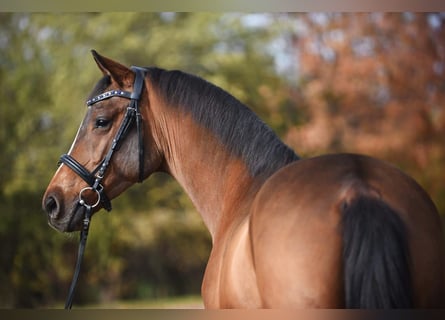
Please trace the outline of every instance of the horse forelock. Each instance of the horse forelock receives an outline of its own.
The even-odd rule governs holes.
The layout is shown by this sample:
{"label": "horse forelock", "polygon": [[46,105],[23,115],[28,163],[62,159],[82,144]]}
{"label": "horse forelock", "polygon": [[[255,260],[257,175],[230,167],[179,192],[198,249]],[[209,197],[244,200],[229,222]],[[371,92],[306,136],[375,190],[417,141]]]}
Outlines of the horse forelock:
{"label": "horse forelock", "polygon": [[111,79],[110,76],[106,75],[105,75],[98,81],[93,89],[89,95],[86,101],[87,101],[98,95],[102,93],[109,87],[111,83]]}
{"label": "horse forelock", "polygon": [[215,135],[231,153],[243,159],[251,175],[256,176],[263,175],[268,176],[283,166],[300,158],[277,137],[275,133],[246,106],[234,97],[222,89],[196,76],[179,71],[169,71],[158,68],[148,68],[148,76],[154,87],[169,107],[173,107],[182,112],[190,114],[196,122],[215,134]]}

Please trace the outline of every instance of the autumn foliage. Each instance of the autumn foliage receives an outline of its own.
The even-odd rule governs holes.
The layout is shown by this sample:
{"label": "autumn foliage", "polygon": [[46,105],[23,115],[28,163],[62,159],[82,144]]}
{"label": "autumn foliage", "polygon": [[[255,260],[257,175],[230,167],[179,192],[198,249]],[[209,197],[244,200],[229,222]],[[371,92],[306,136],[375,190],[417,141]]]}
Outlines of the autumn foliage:
{"label": "autumn foliage", "polygon": [[302,154],[316,154],[342,151],[369,154],[395,163],[415,176],[433,196],[443,213],[445,206],[445,88],[445,25],[439,15],[413,14],[325,14],[321,16],[307,15],[303,17],[307,28],[304,32],[296,33],[293,40],[300,62],[300,91],[295,98],[304,109],[307,117],[306,123],[291,128],[287,135],[288,142]]}
{"label": "autumn foliage", "polygon": [[[85,113],[85,99],[101,75],[88,52],[94,48],[106,56],[128,65],[157,66],[168,69],[178,69],[200,76],[226,90],[247,105],[300,155],[305,157],[334,152],[363,153],[389,161],[415,178],[431,196],[443,218],[445,213],[445,13],[253,13],[106,12],[100,13],[0,13],[0,212],[2,219],[0,226],[0,307],[40,307],[62,305],[71,279],[77,247],[77,237],[60,234],[49,227],[41,207],[42,194],[55,171],[59,156],[68,150]],[[98,303],[123,299],[151,299],[175,295],[198,294],[211,243],[208,233],[188,198],[176,182],[166,175],[156,174],[142,184],[133,187],[113,201],[113,213],[101,212],[94,216],[75,304]]]}

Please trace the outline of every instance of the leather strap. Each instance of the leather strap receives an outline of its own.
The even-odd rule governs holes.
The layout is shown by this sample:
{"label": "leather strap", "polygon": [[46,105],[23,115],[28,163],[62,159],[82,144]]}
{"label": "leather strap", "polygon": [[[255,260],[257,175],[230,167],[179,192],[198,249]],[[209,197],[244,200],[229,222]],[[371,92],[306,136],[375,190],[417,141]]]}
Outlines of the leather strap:
{"label": "leather strap", "polygon": [[139,176],[139,182],[142,182],[144,175],[144,153],[142,117],[139,108],[139,101],[141,97],[145,78],[145,69],[137,67],[131,67],[135,74],[135,81],[133,87],[133,92],[129,92],[118,90],[109,91],[99,95],[87,101],[87,105],[91,106],[100,101],[116,96],[131,99],[125,115],[119,128],[105,157],[97,167],[91,173],[87,169],[71,156],[67,154],[62,155],[59,162],[65,164],[83,179],[90,186],[80,190],[78,206],[83,206],[85,209],[83,225],[80,236],[80,242],[75,270],[65,306],[65,309],[71,309],[74,295],[74,291],[77,284],[86,244],[92,211],[93,207],[98,204],[89,205],[82,197],[82,191],[89,189],[97,192],[101,203],[104,208],[109,211],[112,209],[110,200],[105,194],[103,185],[101,184],[114,152],[119,149],[121,143],[134,121],[136,121],[136,128],[138,136]]}
{"label": "leather strap", "polygon": [[130,99],[132,95],[132,93],[120,90],[112,90],[107,92],[106,92],[99,95],[91,99],[86,102],[87,106],[90,106],[100,101],[104,100],[117,96],[125,98]]}
{"label": "leather strap", "polygon": [[82,229],[80,235],[80,239],[77,258],[76,265],[71,284],[68,293],[67,299],[65,305],[65,309],[71,309],[73,301],[74,296],[75,288],[77,284],[83,258],[86,246],[87,239],[88,235],[92,212],[92,207],[84,204],[85,211]]}
{"label": "leather strap", "polygon": [[[95,174],[97,169],[91,173],[83,166],[76,160],[68,154],[63,154],[60,159],[60,162],[66,165],[81,177],[89,186],[94,187],[96,180]],[[108,197],[105,193],[103,186],[99,183],[94,189],[100,194],[101,203],[104,209],[108,211],[112,210],[111,202]],[[101,166],[99,164],[98,168]]]}
{"label": "leather strap", "polygon": [[144,73],[146,69],[134,66],[130,68],[136,73],[135,83],[131,97],[132,100],[130,106],[134,105],[133,106],[136,112],[135,117],[136,115],[136,125],[138,136],[138,142],[139,164],[139,177],[138,181],[142,182],[144,178],[144,152],[145,154],[143,140],[144,136],[142,118],[139,107],[139,101],[141,97],[144,81],[145,80]]}

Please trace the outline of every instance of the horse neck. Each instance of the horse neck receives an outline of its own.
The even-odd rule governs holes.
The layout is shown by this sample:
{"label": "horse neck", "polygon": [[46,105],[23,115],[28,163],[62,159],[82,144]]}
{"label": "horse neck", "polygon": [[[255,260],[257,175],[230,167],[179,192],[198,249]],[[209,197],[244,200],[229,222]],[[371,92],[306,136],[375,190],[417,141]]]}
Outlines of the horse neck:
{"label": "horse neck", "polygon": [[156,112],[158,116],[156,128],[157,136],[162,137],[158,142],[165,158],[165,165],[163,169],[174,177],[186,192],[202,217],[214,241],[218,234],[234,223],[243,219],[247,214],[247,206],[262,183],[261,179],[252,177],[249,173],[243,160],[231,154],[213,133],[199,125],[189,115],[176,113],[169,107],[160,112]]}

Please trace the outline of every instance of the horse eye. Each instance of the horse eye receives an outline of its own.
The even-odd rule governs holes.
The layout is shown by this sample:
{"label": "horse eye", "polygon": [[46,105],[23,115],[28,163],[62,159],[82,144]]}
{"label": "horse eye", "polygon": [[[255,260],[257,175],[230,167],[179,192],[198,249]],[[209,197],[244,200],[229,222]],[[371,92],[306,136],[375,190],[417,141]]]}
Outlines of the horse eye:
{"label": "horse eye", "polygon": [[101,118],[97,118],[95,124],[95,128],[104,128],[108,127],[111,121],[107,119]]}

